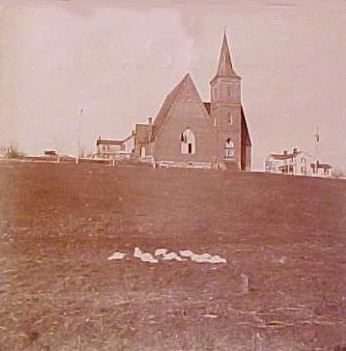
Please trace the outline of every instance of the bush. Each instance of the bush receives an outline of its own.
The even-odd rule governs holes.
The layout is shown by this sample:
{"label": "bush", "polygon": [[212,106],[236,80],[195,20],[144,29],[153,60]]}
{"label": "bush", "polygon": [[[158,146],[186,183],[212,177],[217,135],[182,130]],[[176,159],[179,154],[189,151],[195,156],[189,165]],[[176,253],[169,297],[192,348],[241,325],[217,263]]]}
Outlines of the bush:
{"label": "bush", "polygon": [[10,159],[17,158],[25,156],[25,154],[19,150],[17,146],[13,144],[10,144],[10,145],[4,148],[4,155],[5,157]]}

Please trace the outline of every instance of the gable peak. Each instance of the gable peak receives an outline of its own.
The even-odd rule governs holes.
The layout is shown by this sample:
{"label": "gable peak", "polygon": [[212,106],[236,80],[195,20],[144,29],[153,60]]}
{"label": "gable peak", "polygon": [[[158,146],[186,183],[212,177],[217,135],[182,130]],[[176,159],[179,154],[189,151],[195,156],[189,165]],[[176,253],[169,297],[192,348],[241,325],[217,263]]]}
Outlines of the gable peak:
{"label": "gable peak", "polygon": [[183,78],[181,82],[186,82],[188,81],[193,82],[193,80],[190,73],[188,71]]}
{"label": "gable peak", "polygon": [[182,87],[191,86],[197,91],[197,89],[193,79],[190,73],[186,73],[182,80],[178,83],[179,89],[180,91],[184,88]]}

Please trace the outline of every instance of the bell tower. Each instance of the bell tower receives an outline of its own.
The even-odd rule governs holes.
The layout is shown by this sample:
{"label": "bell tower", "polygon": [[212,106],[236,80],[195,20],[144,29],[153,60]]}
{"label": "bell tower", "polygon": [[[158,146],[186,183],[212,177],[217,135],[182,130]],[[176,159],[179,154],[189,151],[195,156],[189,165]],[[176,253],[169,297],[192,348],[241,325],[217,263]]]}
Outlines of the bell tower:
{"label": "bell tower", "polygon": [[211,93],[211,109],[210,111],[217,134],[217,139],[219,160],[226,163],[234,163],[240,170],[241,166],[241,118],[242,114],[241,99],[241,77],[239,77],[233,68],[226,33],[224,33],[218,65],[216,74],[210,83]]}

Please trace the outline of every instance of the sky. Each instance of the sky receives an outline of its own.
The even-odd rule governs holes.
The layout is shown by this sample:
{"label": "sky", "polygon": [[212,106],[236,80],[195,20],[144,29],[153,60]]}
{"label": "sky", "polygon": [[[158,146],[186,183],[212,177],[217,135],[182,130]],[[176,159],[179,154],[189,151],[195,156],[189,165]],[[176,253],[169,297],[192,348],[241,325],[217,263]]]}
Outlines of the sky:
{"label": "sky", "polygon": [[46,149],[55,149],[61,153],[76,154],[79,127],[82,146],[88,151],[94,148],[97,137],[120,139],[127,137],[136,123],[146,122],[149,117],[155,117],[167,94],[189,71],[203,100],[209,101],[209,82],[215,73],[224,29],[227,34],[235,71],[242,77],[242,99],[252,141],[253,169],[263,170],[265,159],[269,153],[297,148],[314,155],[316,127],[321,135],[320,159],[346,172],[346,0],[273,0],[233,1],[213,0],[198,1],[186,0],[173,1],[71,0],[0,0],[1,17],[0,48],[0,144],[14,144],[25,153],[39,155]]}

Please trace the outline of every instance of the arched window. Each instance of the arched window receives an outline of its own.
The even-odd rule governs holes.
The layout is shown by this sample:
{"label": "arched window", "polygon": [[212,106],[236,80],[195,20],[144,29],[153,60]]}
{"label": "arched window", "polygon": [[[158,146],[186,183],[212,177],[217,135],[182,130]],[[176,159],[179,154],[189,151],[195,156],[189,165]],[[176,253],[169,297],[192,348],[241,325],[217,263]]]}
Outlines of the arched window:
{"label": "arched window", "polygon": [[186,154],[194,154],[196,150],[195,136],[190,128],[187,128],[181,135],[181,153]]}
{"label": "arched window", "polygon": [[226,141],[224,148],[224,154],[225,158],[233,158],[234,156],[234,144],[233,142],[229,137]]}
{"label": "arched window", "polygon": [[141,158],[145,158],[146,156],[146,150],[144,146],[142,146],[140,150],[140,156]]}

